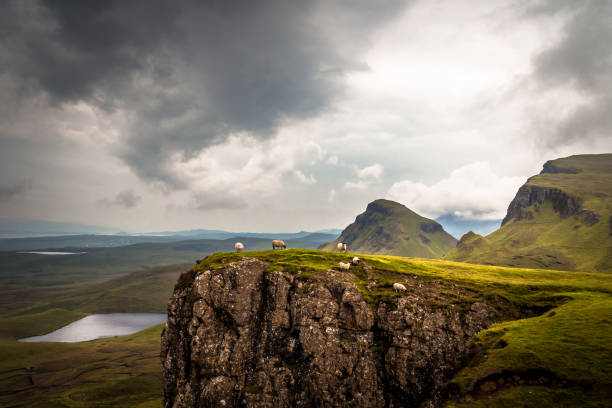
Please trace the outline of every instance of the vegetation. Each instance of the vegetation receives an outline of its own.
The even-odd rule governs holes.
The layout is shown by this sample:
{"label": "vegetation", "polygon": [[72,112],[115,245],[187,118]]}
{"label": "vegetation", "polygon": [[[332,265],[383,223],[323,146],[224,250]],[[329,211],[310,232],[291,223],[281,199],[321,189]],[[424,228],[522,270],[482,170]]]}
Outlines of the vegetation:
{"label": "vegetation", "polygon": [[[612,401],[612,276],[605,274],[487,266],[441,260],[289,249],[279,250],[216,253],[207,257],[181,276],[177,285],[187,285],[198,272],[222,266],[246,256],[255,257],[269,263],[268,271],[280,270],[292,273],[306,284],[331,268],[338,271],[338,261],[349,261],[355,254],[366,263],[350,269],[351,277],[372,308],[382,301],[392,304],[397,294],[390,289],[394,282],[410,282],[416,279],[425,288],[438,288],[429,301],[429,306],[435,307],[441,296],[459,310],[475,301],[482,300],[505,311],[501,322],[480,333],[474,343],[474,357],[447,385],[445,391],[450,398],[447,406],[604,406]],[[135,272],[106,283],[79,284],[79,294],[68,289],[55,299],[39,299],[31,306],[0,316],[0,405],[20,407],[161,406],[161,366],[158,358],[161,325],[130,336],[79,343],[18,343],[15,338],[43,334],[90,313],[102,311],[157,311],[163,308],[178,274],[186,264]],[[131,303],[126,300],[130,294],[144,301]],[[377,287],[370,291],[364,286],[373,279]],[[158,300],[145,301],[148,293]]]}
{"label": "vegetation", "polygon": [[335,251],[339,242],[347,242],[349,250],[360,253],[405,256],[412,256],[430,258],[439,258],[456,245],[456,239],[446,232],[440,224],[417,214],[401,204],[388,200],[381,199],[370,203],[364,213],[358,215],[354,223],[348,226],[337,240],[321,246],[323,250]]}
{"label": "vegetation", "polygon": [[[450,382],[445,390],[452,399],[447,406],[511,406],[516,407],[543,406],[607,406],[612,399],[612,276],[605,274],[514,268],[467,264],[449,261],[381,256],[358,255],[371,268],[369,272],[377,284],[377,289],[371,293],[364,289],[363,268],[353,268],[354,280],[368,301],[374,304],[381,301],[392,302],[396,294],[390,290],[391,283],[407,281],[414,277],[431,281],[451,282],[458,287],[456,306],[480,300],[507,309],[506,320],[480,333],[474,344],[476,353],[471,363]],[[355,254],[343,254],[318,251],[288,250],[242,253],[218,253],[206,258],[183,277],[192,276],[203,270],[220,267],[243,256],[255,257],[270,263],[268,270],[281,270],[296,274],[299,279],[312,280],[323,270],[337,269],[337,262],[352,258]]]}
{"label": "vegetation", "polygon": [[509,266],[602,272],[612,273],[612,154],[573,156],[548,162],[543,173],[530,178],[524,186],[528,188],[560,191],[569,200],[580,204],[576,212],[568,215],[563,213],[563,202],[548,199],[542,203],[535,202],[521,209],[522,217],[512,217],[499,229],[486,237],[472,236],[462,238],[456,249],[451,250],[444,259],[483,264],[492,264]]}
{"label": "vegetation", "polygon": [[[21,343],[0,337],[0,407],[38,407],[42,408],[59,407],[161,407],[162,376],[159,355],[162,324],[129,336],[78,343]],[[31,320],[23,323],[36,325],[38,319],[31,315]]]}
{"label": "vegetation", "polygon": [[0,315],[0,406],[13,407],[83,407],[103,406],[124,407],[161,407],[162,374],[159,358],[161,325],[143,331],[136,334],[117,338],[75,343],[20,343],[15,339],[47,333],[92,313],[123,312],[163,312],[177,278],[190,264],[179,264],[139,271],[101,283],[79,283],[61,288],[36,288],[35,296],[28,299],[30,305],[21,309],[6,311]]}

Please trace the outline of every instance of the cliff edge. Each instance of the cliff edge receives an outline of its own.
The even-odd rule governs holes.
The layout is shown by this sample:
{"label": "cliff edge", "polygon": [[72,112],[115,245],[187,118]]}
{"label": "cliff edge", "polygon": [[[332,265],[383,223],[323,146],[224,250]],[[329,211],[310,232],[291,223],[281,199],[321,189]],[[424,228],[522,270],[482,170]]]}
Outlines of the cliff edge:
{"label": "cliff edge", "polygon": [[[345,273],[331,267],[313,273],[305,255],[304,269],[279,270],[264,259],[227,255],[228,259],[207,259],[182,277],[169,303],[167,325],[162,338],[162,361],[165,375],[164,402],[165,407],[205,407],[209,406],[248,407],[308,407],[321,406],[386,407],[391,406],[416,407],[433,399],[437,390],[465,363],[470,339],[479,331],[490,326],[501,314],[496,308],[476,299],[473,293],[448,281],[376,269],[363,262]],[[408,291],[396,294],[390,288],[394,281],[403,283]]]}

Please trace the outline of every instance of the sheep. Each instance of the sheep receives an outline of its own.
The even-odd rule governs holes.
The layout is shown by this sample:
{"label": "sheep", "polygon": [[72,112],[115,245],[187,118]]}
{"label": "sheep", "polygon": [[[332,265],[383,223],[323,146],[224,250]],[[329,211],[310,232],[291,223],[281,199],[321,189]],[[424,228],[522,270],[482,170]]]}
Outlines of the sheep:
{"label": "sheep", "polygon": [[351,262],[354,265],[358,265],[360,263],[360,259],[358,257],[354,257]]}
{"label": "sheep", "polygon": [[234,246],[234,247],[237,252],[241,252],[242,249],[244,249],[244,245],[240,242],[236,242]]}
{"label": "sheep", "polygon": [[349,263],[338,262],[340,263],[338,264],[340,269],[343,270],[349,270],[351,264]]}
{"label": "sheep", "polygon": [[337,244],[337,249],[340,251],[346,252],[347,248],[347,244],[343,242],[341,242]]}
{"label": "sheep", "polygon": [[272,247],[273,249],[280,248],[286,249],[286,245],[284,241],[282,240],[272,240]]}
{"label": "sheep", "polygon": [[394,283],[393,286],[393,290],[396,292],[403,292],[407,291],[407,289],[403,284],[399,283]]}

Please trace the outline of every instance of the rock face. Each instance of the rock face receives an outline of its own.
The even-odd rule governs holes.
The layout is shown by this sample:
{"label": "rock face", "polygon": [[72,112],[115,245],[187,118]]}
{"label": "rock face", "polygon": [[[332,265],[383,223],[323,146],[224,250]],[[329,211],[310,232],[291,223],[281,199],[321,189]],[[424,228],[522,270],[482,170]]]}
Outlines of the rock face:
{"label": "rock face", "polygon": [[192,283],[176,290],[168,305],[168,321],[162,337],[162,361],[165,379],[164,407],[416,407],[431,400],[436,390],[464,364],[469,340],[479,331],[489,326],[498,315],[495,309],[481,302],[469,304],[460,312],[452,306],[441,309],[428,306],[428,286],[415,276],[406,293],[390,302],[381,301],[375,309],[366,303],[349,273],[330,270],[305,280],[298,274],[267,270],[268,263],[252,258],[241,258],[236,263],[196,274]]}
{"label": "rock face", "polygon": [[523,185],[518,191],[515,197],[510,204],[506,216],[502,222],[502,226],[511,220],[533,219],[534,214],[525,209],[533,205],[538,206],[549,200],[551,201],[554,211],[558,212],[562,218],[566,218],[575,215],[580,211],[583,199],[577,197],[573,197],[556,188],[550,188],[526,185]]}

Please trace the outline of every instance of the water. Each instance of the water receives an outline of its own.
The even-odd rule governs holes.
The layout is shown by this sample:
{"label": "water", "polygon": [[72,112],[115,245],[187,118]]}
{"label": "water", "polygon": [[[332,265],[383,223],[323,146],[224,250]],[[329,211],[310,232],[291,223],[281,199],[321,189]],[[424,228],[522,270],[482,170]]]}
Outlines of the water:
{"label": "water", "polygon": [[165,322],[167,317],[166,314],[145,313],[114,313],[110,314],[96,314],[90,315],[52,332],[44,335],[25,338],[18,340],[24,342],[74,342],[87,341],[102,338],[120,336],[134,333],[161,323]]}
{"label": "water", "polygon": [[27,252],[18,252],[16,253],[26,254],[30,254],[49,255],[70,255],[85,254],[85,252],[67,252],[47,251],[29,251]]}

